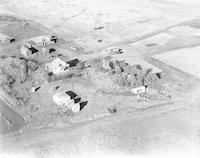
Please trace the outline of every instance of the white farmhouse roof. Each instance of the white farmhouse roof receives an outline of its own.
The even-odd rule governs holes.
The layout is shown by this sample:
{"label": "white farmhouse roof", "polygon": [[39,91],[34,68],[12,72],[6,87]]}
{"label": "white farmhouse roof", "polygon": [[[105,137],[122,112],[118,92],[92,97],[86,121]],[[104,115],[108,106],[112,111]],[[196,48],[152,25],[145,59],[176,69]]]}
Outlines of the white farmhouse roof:
{"label": "white farmhouse roof", "polygon": [[27,56],[31,55],[31,51],[29,49],[26,45],[23,45],[20,49],[21,53],[26,57],[29,57]]}
{"label": "white farmhouse roof", "polygon": [[72,101],[69,95],[63,92],[62,93],[58,93],[53,96],[53,99],[56,104],[61,105],[66,105],[70,103]]}
{"label": "white farmhouse roof", "polygon": [[66,71],[66,70],[69,66],[69,64],[68,64],[60,59],[61,58],[58,58],[54,59],[50,64],[49,62],[46,66],[46,68],[49,72],[53,72],[54,74],[58,74]]}
{"label": "white farmhouse roof", "polygon": [[74,113],[75,113],[80,111],[80,104],[74,104],[71,109]]}

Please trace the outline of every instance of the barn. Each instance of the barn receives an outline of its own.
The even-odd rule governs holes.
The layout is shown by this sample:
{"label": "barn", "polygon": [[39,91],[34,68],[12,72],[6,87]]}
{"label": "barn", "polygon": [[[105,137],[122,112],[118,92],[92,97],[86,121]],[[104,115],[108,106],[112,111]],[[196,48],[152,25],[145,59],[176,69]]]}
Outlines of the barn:
{"label": "barn", "polygon": [[20,49],[21,53],[22,54],[26,57],[29,57],[34,54],[38,52],[38,50],[36,48],[32,47],[28,47],[27,45],[23,45]]}
{"label": "barn", "polygon": [[75,113],[78,112],[83,109],[83,107],[89,102],[85,101],[83,101],[85,102],[81,101],[81,99],[77,94],[72,91],[64,91],[66,92],[62,92],[56,93],[53,97],[53,99],[56,104],[60,106],[67,107]]}

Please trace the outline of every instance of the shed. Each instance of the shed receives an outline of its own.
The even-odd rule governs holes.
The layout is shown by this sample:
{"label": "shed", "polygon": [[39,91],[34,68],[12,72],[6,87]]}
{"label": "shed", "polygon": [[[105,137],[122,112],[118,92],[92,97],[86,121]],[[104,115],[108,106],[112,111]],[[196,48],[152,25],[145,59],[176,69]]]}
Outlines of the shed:
{"label": "shed", "polygon": [[74,99],[74,103],[76,103],[80,102],[81,98],[79,97]]}
{"label": "shed", "polygon": [[30,47],[30,48],[26,45],[25,45],[20,48],[21,54],[22,54],[26,57],[28,57],[36,53],[37,52],[39,51],[35,48],[34,47]]}
{"label": "shed", "polygon": [[80,110],[81,110],[87,105],[88,101],[84,101],[79,103],[80,105]]}
{"label": "shed", "polygon": [[84,101],[83,103],[81,102],[80,104],[81,99],[82,98],[78,97],[78,95],[72,91],[65,91],[67,92],[62,92],[58,93],[53,96],[53,99],[56,104],[60,106],[65,106],[70,109],[75,113],[80,111],[87,103],[85,105]]}
{"label": "shed", "polygon": [[69,64],[70,67],[72,67],[76,66],[79,62],[79,60],[78,59],[75,59],[68,61],[65,63]]}

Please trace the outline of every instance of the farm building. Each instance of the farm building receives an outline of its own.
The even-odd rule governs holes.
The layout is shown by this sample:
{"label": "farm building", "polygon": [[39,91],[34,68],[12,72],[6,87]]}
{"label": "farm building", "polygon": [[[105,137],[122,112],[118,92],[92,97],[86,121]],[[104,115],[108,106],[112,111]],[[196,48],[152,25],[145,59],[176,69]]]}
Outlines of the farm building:
{"label": "farm building", "polygon": [[44,35],[40,36],[34,37],[30,39],[31,41],[36,42],[34,43],[38,46],[41,46],[53,44],[57,42],[57,37],[55,36],[47,35]]}
{"label": "farm building", "polygon": [[16,40],[12,37],[7,36],[6,34],[0,33],[0,43],[5,44],[7,44],[15,41]]}
{"label": "farm building", "polygon": [[42,50],[42,54],[50,54],[56,51],[56,49],[52,48],[47,48],[43,47]]}
{"label": "farm building", "polygon": [[68,64],[60,59],[61,58],[57,58],[55,59],[51,62],[46,65],[45,68],[49,71],[47,72],[52,72],[54,74],[59,74],[65,72],[69,66],[69,64]]}
{"label": "farm building", "polygon": [[144,86],[139,86],[141,87],[133,88],[132,87],[131,92],[135,94],[144,93],[146,91],[146,87]]}
{"label": "farm building", "polygon": [[62,92],[58,93],[53,96],[53,99],[56,104],[60,106],[65,106],[67,107],[75,113],[80,111],[87,103],[87,101],[83,102],[81,102],[81,98],[80,97],[79,98],[77,94],[72,91],[65,91],[67,92]]}
{"label": "farm building", "polygon": [[27,45],[23,45],[20,49],[21,53],[22,54],[26,57],[29,57],[34,54],[38,52],[38,50],[36,48],[32,47],[28,47]]}
{"label": "farm building", "polygon": [[79,62],[79,60],[78,59],[75,59],[65,62],[70,65],[69,66],[69,67],[73,67],[76,66]]}

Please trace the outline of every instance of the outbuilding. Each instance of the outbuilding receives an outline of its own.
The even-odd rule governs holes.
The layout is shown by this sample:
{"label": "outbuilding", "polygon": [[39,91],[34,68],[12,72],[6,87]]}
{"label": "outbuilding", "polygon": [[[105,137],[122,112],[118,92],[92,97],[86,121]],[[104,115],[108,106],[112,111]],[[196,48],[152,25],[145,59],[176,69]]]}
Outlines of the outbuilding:
{"label": "outbuilding", "polygon": [[131,92],[135,94],[144,93],[146,91],[146,87],[144,86],[139,86],[141,87],[133,88],[132,87]]}
{"label": "outbuilding", "polygon": [[66,62],[66,63],[69,64],[69,67],[75,67],[79,62],[79,60],[78,59],[74,59]]}
{"label": "outbuilding", "polygon": [[75,93],[72,91],[67,91],[65,92],[60,92],[54,95],[53,98],[54,102],[58,105],[61,106],[66,107],[71,110],[75,113],[80,111],[88,102],[86,101],[82,102],[80,97]]}
{"label": "outbuilding", "polygon": [[38,52],[38,50],[36,48],[32,47],[28,47],[27,45],[23,45],[20,49],[21,53],[22,54],[26,57],[29,57],[34,54]]}
{"label": "outbuilding", "polygon": [[35,42],[37,46],[40,46],[49,45],[53,44],[57,42],[57,37],[53,35],[54,36],[50,35],[42,35],[40,36],[34,37],[30,39],[30,40]]}

